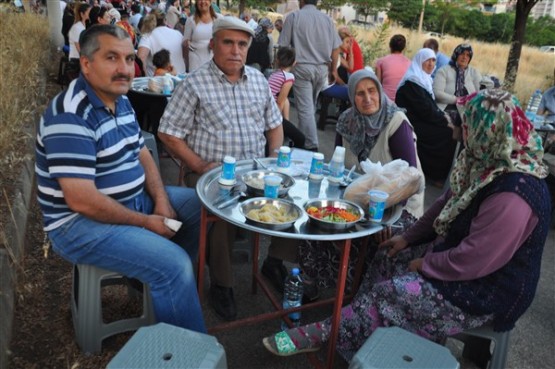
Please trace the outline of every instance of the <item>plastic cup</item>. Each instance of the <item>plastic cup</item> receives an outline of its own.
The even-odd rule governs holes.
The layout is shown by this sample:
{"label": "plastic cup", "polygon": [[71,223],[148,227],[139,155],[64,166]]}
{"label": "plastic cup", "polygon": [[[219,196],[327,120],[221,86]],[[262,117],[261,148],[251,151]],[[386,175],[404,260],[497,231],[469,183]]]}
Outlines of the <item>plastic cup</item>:
{"label": "plastic cup", "polygon": [[278,191],[283,178],[274,175],[264,176],[264,196],[270,198],[277,198],[278,196]]}
{"label": "plastic cup", "polygon": [[383,191],[379,190],[370,190],[368,193],[370,198],[369,201],[369,220],[373,222],[381,222],[382,220],[385,208],[386,202],[389,196],[389,194]]}

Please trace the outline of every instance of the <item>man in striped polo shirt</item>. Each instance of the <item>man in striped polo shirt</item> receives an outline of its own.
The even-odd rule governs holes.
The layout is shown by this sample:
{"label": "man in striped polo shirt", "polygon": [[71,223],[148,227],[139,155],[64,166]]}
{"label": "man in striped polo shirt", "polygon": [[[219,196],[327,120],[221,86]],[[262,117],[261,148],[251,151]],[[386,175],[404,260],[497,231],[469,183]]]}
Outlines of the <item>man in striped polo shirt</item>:
{"label": "man in striped polo shirt", "polygon": [[[52,100],[41,120],[36,143],[36,172],[38,180],[38,198],[44,218],[44,228],[50,238],[54,251],[74,264],[90,264],[135,278],[150,286],[156,316],[158,321],[202,332],[206,331],[195,283],[192,262],[197,256],[200,219],[200,203],[193,189],[164,186],[154,160],[146,147],[132,108],[126,96],[133,77],[135,54],[129,35],[118,26],[98,25],[83,32],[80,39],[80,53],[81,75]],[[166,225],[166,219],[177,219],[184,223],[177,233]]]}

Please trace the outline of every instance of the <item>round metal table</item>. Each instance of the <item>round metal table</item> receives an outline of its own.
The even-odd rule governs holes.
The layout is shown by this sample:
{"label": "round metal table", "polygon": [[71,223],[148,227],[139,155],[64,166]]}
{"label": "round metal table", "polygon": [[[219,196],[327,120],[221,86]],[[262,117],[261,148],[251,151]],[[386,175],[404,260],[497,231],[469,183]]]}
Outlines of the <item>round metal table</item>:
{"label": "round metal table", "polygon": [[[358,224],[350,229],[335,232],[322,230],[310,224],[305,212],[289,229],[280,231],[263,228],[249,223],[239,210],[239,199],[220,209],[213,204],[218,200],[224,200],[236,191],[246,191],[246,185],[240,181],[241,175],[251,170],[261,169],[254,160],[243,160],[236,163],[236,184],[232,186],[223,186],[218,182],[221,172],[221,167],[215,168],[201,176],[196,185],[196,190],[202,204],[199,249],[199,260],[197,285],[199,296],[203,296],[204,269],[206,258],[206,251],[208,223],[222,220],[254,232],[252,278],[252,291],[256,294],[256,286],[260,286],[273,305],[276,311],[242,319],[210,328],[209,332],[213,333],[222,330],[239,327],[281,317],[290,324],[287,314],[309,308],[314,308],[333,303],[332,322],[326,367],[331,369],[333,365],[341,313],[341,308],[344,300],[347,269],[352,239],[374,234],[384,227],[380,224],[368,223]],[[335,297],[330,299],[303,305],[295,308],[283,309],[281,303],[272,292],[259,272],[258,264],[259,248],[259,234],[288,238],[311,240],[343,240]],[[291,174],[295,179],[296,183],[290,190],[286,198],[303,208],[303,203],[312,198],[342,198],[344,187],[331,184],[325,178],[319,181],[307,180],[309,163],[293,161]],[[383,224],[389,225],[398,220],[402,211],[402,206],[393,206],[384,216]],[[267,169],[275,169],[276,158],[258,159]],[[317,368],[322,367],[322,363],[313,355],[309,355],[310,362]]]}
{"label": "round metal table", "polygon": [[[349,229],[335,232],[321,229],[308,222],[308,217],[305,212],[289,229],[278,231],[264,228],[251,224],[240,212],[240,200],[222,209],[218,209],[214,204],[217,200],[223,200],[237,191],[246,192],[246,186],[241,180],[241,175],[251,170],[262,169],[252,160],[237,161],[236,168],[236,184],[232,186],[224,186],[218,182],[221,172],[221,167],[215,168],[203,175],[196,184],[197,193],[202,203],[210,213],[228,222],[247,230],[272,236],[299,239],[326,241],[350,239],[362,237],[375,233],[384,228],[380,224],[365,222],[356,225]],[[323,198],[342,198],[345,187],[328,182],[326,178],[316,181],[308,179],[306,164],[293,161],[291,174],[295,179],[295,184],[284,199],[293,202],[302,208],[305,202],[310,199]],[[399,219],[402,211],[402,206],[395,206],[386,210],[381,224],[390,225]],[[276,168],[276,158],[257,159],[271,170]],[[357,173],[352,177],[358,177]]]}

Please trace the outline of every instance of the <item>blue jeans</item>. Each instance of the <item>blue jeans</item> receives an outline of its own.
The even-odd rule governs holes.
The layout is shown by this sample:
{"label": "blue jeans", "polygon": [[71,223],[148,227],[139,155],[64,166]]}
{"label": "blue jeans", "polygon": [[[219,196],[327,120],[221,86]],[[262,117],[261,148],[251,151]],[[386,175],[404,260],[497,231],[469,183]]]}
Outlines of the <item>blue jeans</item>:
{"label": "blue jeans", "polygon": [[[204,333],[206,329],[197,292],[192,260],[196,260],[198,249],[201,204],[193,189],[167,186],[166,189],[170,202],[183,224],[179,232],[170,240],[143,228],[132,226],[101,223],[79,215],[48,233],[54,251],[73,264],[88,264],[120,273],[128,277],[135,278],[149,285],[156,317],[158,321]],[[145,193],[128,203],[127,207],[146,214],[152,213],[154,204],[150,196]]]}

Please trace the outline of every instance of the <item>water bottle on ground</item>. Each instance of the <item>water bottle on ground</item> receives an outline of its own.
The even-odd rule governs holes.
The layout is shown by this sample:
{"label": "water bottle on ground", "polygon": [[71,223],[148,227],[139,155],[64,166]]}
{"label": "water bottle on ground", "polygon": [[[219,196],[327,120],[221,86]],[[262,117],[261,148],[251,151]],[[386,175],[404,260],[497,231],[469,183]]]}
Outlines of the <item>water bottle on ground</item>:
{"label": "water bottle on ground", "polygon": [[535,120],[537,111],[542,98],[542,93],[540,89],[537,89],[530,98],[527,107],[525,114],[529,120],[533,125]]}
{"label": "water bottle on ground", "polygon": [[[300,274],[300,270],[297,268],[293,268],[291,272],[285,280],[283,302],[283,308],[286,309],[292,307],[301,306],[302,302],[303,292],[303,285],[302,280]],[[301,313],[302,312],[299,311],[288,314],[289,319],[293,322],[294,326],[298,327],[300,324]],[[289,328],[285,321],[282,321],[281,326],[282,330],[285,330]]]}

